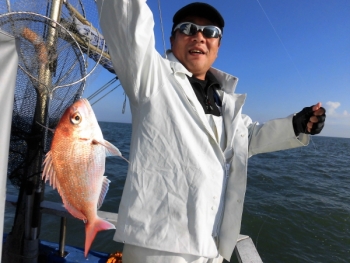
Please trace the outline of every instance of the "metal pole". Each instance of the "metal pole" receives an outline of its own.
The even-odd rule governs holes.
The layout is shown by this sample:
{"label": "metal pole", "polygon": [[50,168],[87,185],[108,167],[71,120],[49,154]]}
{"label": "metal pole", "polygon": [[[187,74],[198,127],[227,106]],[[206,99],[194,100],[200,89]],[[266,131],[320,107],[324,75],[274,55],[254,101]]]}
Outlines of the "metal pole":
{"label": "metal pole", "polygon": [[55,54],[58,34],[57,25],[55,21],[59,22],[63,0],[52,0],[50,12],[50,26],[47,27],[46,37],[44,36],[45,41],[38,50],[37,58],[38,64],[38,81],[35,87],[37,94],[37,98],[30,140],[28,140],[28,151],[26,176],[22,183],[17,207],[15,220],[13,228],[6,241],[7,254],[3,262],[14,263],[34,263],[38,262],[39,246],[39,240],[41,219],[40,204],[43,198],[44,188],[44,184],[41,179],[41,172],[46,136],[45,130],[38,123],[42,124],[47,123],[50,98],[52,89],[52,80],[53,68],[50,64],[50,54]]}
{"label": "metal pole", "polygon": [[66,217],[61,217],[60,235],[59,242],[59,250],[58,252],[60,257],[65,257],[66,253],[65,254],[65,249],[66,231],[66,224],[67,220]]}
{"label": "metal pole", "polygon": [[[49,107],[49,101],[51,96],[52,84],[52,74],[49,63],[51,62],[49,57],[48,63],[40,63],[39,78],[39,82],[36,88],[38,94],[38,98],[35,115],[35,121],[34,125],[47,123]],[[57,38],[58,34],[57,29],[57,25],[55,21],[59,22],[63,1],[64,0],[52,0],[50,18],[54,21],[50,21],[50,25],[48,29],[46,41],[46,47],[48,55],[54,54],[56,50]],[[32,219],[31,239],[34,240],[38,238],[40,223],[40,205],[44,190],[44,185],[41,179],[40,173],[33,178],[35,186],[35,192],[33,208],[34,208]],[[41,167],[43,159],[43,152],[40,153],[37,159],[37,166],[36,164],[37,171],[41,171]],[[48,130],[40,128],[40,129],[44,134],[41,144],[44,150]]]}

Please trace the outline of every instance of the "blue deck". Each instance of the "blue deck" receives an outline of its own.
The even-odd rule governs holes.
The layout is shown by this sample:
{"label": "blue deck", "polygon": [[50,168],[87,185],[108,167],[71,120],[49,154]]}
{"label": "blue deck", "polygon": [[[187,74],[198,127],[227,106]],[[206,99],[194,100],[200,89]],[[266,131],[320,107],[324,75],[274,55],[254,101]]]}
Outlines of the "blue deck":
{"label": "blue deck", "polygon": [[62,258],[58,254],[58,244],[45,241],[41,241],[39,246],[40,256],[39,263],[42,257],[46,262],[59,263],[81,262],[102,263],[106,263],[110,255],[106,253],[102,253],[94,251],[90,251],[87,258],[84,257],[84,249],[70,246],[65,246],[66,256]]}
{"label": "blue deck", "polygon": [[[106,263],[109,257],[109,253],[103,253],[94,251],[90,251],[86,259],[84,256],[84,249],[76,247],[70,246],[65,245],[65,252],[66,252],[64,257],[60,257],[58,251],[60,246],[56,243],[44,241],[40,241],[39,248],[39,252],[38,263],[48,263],[46,262],[55,263],[70,263],[77,262],[100,263]],[[6,233],[3,238],[3,243],[6,241]]]}

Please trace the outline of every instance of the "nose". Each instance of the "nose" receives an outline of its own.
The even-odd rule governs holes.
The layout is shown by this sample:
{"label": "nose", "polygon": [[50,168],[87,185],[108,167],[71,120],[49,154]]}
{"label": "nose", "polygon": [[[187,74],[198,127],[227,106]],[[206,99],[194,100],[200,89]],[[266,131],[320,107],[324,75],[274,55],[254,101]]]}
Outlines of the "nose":
{"label": "nose", "polygon": [[192,37],[193,41],[204,42],[205,40],[205,36],[204,38],[203,32],[198,30]]}

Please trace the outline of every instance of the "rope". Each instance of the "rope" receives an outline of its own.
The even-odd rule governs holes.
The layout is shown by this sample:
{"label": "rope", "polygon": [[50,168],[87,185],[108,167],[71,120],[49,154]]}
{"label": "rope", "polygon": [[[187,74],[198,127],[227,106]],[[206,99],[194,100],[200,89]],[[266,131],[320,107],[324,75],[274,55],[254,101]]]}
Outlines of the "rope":
{"label": "rope", "polygon": [[126,113],[125,112],[126,106],[126,102],[127,96],[126,98],[126,94],[124,91],[124,96],[125,96],[122,109],[122,114]]}
{"label": "rope", "polygon": [[99,94],[106,89],[111,85],[118,80],[118,77],[116,77],[112,79],[99,89],[94,93],[87,98],[89,101]]}
{"label": "rope", "polygon": [[267,19],[270,25],[274,31],[277,37],[282,45],[288,56],[302,80],[304,81],[304,79],[301,73],[296,65],[287,49],[282,40],[277,31],[273,25],[267,14],[261,4],[259,0],[257,0],[258,3],[263,12]]}
{"label": "rope", "polygon": [[103,96],[98,99],[98,100],[91,104],[91,106],[95,104],[102,99],[112,92],[120,86],[122,84],[118,84],[118,85]]}

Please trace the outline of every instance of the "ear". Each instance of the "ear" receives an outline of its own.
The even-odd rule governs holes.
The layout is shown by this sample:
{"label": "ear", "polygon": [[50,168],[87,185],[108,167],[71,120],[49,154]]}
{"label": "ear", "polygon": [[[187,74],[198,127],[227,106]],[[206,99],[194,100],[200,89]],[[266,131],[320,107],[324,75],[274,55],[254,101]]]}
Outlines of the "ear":
{"label": "ear", "polygon": [[173,36],[170,37],[170,41],[171,47],[172,47],[175,40],[175,37]]}
{"label": "ear", "polygon": [[218,43],[218,47],[216,55],[217,58],[218,56],[219,50],[221,43],[221,38]]}

